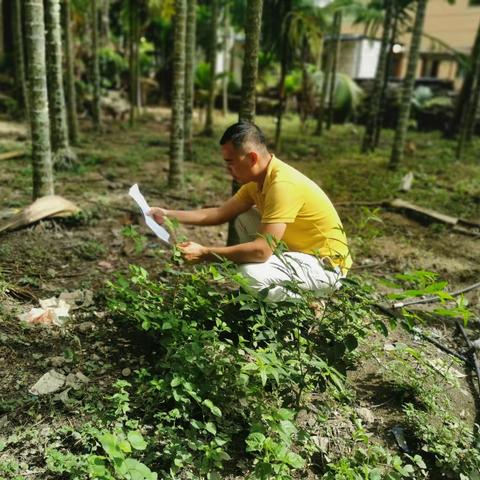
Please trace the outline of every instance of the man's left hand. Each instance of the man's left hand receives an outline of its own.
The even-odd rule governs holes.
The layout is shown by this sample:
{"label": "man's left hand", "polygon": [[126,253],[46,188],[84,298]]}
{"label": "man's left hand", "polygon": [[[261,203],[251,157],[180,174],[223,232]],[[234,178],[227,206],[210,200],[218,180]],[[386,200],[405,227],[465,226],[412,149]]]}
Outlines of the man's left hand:
{"label": "man's left hand", "polygon": [[187,262],[194,263],[198,263],[206,259],[209,252],[207,248],[201,245],[194,242],[183,242],[176,245],[181,252],[183,257]]}

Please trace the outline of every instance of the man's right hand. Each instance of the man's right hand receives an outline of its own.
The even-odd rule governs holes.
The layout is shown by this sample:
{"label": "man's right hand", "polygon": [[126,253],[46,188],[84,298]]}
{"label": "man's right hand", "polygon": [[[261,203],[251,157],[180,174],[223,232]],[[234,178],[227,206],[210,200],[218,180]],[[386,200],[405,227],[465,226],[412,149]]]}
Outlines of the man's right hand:
{"label": "man's right hand", "polygon": [[152,217],[157,223],[162,224],[165,222],[165,218],[167,217],[168,210],[158,207],[153,207],[148,211],[148,215]]}

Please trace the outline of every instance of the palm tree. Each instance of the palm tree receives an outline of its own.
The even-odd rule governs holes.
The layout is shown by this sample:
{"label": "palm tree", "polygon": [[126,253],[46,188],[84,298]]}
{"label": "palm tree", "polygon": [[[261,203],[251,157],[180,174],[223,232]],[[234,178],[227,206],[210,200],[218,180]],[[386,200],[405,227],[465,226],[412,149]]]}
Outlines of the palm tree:
{"label": "palm tree", "polygon": [[13,40],[14,56],[15,76],[17,93],[17,97],[21,109],[23,109],[25,116],[28,120],[29,112],[28,91],[25,70],[25,64],[24,47],[22,21],[22,13],[20,0],[14,0],[12,4],[13,30]]}
{"label": "palm tree", "polygon": [[[239,114],[239,121],[243,120],[253,122],[255,117],[255,90],[258,68],[258,57],[262,15],[263,4],[263,0],[247,0],[247,13],[245,35],[245,46],[244,61],[242,71],[242,93]],[[234,218],[229,223],[228,232],[227,245],[233,245],[239,242],[238,236],[234,227]],[[240,188],[236,181],[232,181],[232,192],[233,194]]]}
{"label": "palm tree", "polygon": [[25,0],[24,4],[25,10],[25,19],[28,66],[28,74],[29,84],[33,86],[30,90],[30,114],[32,146],[33,192],[33,199],[46,195],[53,195],[54,189],[50,136],[50,125],[49,120],[45,52],[45,34],[43,0]]}
{"label": "palm tree", "polygon": [[239,114],[239,120],[254,121],[255,113],[255,98],[256,100],[255,90],[258,68],[258,59],[261,24],[263,4],[263,0],[247,0],[247,12],[246,25],[249,27],[245,29],[245,47],[244,60],[242,72],[242,92],[240,109]]}
{"label": "palm tree", "polygon": [[338,10],[334,12],[333,27],[333,36],[332,54],[333,58],[331,62],[331,70],[329,76],[330,83],[329,92],[329,103],[326,127],[328,131],[330,129],[333,122],[334,98],[335,87],[336,81],[337,64],[339,55],[341,31],[342,19],[342,10]]}
{"label": "palm tree", "polygon": [[63,0],[63,10],[62,19],[64,35],[64,46],[66,70],[66,100],[69,138],[72,145],[76,145],[78,141],[78,121],[76,99],[74,64],[74,48],[71,29],[71,8],[70,0]]}
{"label": "palm tree", "polygon": [[424,22],[427,0],[417,0],[417,7],[413,29],[410,50],[408,60],[406,76],[403,85],[402,98],[400,108],[398,121],[390,161],[389,168],[396,169],[403,159],[405,141],[410,113],[411,101],[414,87],[416,70],[419,54]]}
{"label": "palm tree", "polygon": [[60,18],[60,4],[59,0],[47,0],[45,3],[46,8],[45,15],[46,39],[47,43],[47,71],[50,120],[51,128],[51,143],[53,151],[53,162],[55,166],[67,167],[76,161],[76,157],[69,145],[66,109],[62,70],[62,52]]}
{"label": "palm tree", "polygon": [[278,88],[278,96],[279,100],[277,108],[277,115],[275,135],[275,150],[279,150],[283,116],[285,110],[286,98],[285,81],[291,58],[288,37],[286,33],[289,32],[290,28],[292,5],[292,0],[285,0],[282,4],[282,10],[279,16],[282,25],[280,39],[281,46],[280,63],[280,78]]}
{"label": "palm tree", "polygon": [[388,53],[391,48],[390,39],[393,21],[393,0],[384,0],[385,15],[384,16],[382,37],[377,69],[373,85],[369,111],[368,112],[365,133],[362,146],[362,152],[372,151],[375,146],[375,138],[378,125],[382,87],[386,73]]}
{"label": "palm tree", "polygon": [[193,131],[192,124],[194,97],[194,83],[195,61],[196,37],[196,16],[197,0],[187,0],[187,13],[186,40],[185,63],[185,109],[184,128],[186,159],[193,160]]}
{"label": "palm tree", "polygon": [[206,122],[204,132],[205,135],[209,136],[213,135],[213,115],[216,87],[216,67],[218,27],[218,21],[217,17],[218,13],[218,0],[210,0],[211,4],[211,15],[210,34],[209,57],[210,73],[206,117]]}
{"label": "palm tree", "polygon": [[129,116],[130,125],[133,125],[136,115],[137,117],[138,109],[139,75],[139,14],[134,0],[130,0],[128,6],[129,30],[129,64],[130,86],[130,118]]}
{"label": "palm tree", "polygon": [[229,6],[228,2],[224,4],[223,13],[223,67],[222,90],[222,104],[223,116],[226,116],[228,112],[228,85],[229,79],[228,70],[228,53],[230,34],[230,21]]}
{"label": "palm tree", "polygon": [[186,19],[187,9],[186,0],[175,0],[175,21],[173,64],[173,80],[172,103],[172,121],[170,143],[169,187],[179,188],[183,186],[184,133],[184,105],[185,83],[185,51],[186,29]]}
{"label": "palm tree", "polygon": [[92,112],[93,122],[96,127],[100,127],[101,123],[100,102],[100,73],[98,49],[98,13],[97,0],[91,0],[91,10],[92,22],[91,26],[92,32],[92,72],[93,94],[93,99]]}

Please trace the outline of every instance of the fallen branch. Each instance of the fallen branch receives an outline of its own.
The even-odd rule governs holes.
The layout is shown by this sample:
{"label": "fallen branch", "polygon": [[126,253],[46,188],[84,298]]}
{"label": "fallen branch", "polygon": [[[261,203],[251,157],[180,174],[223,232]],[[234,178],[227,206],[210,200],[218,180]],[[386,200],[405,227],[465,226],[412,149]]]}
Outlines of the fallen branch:
{"label": "fallen branch", "polygon": [[456,324],[458,328],[465,340],[469,349],[467,353],[470,357],[473,363],[475,371],[477,378],[479,389],[479,396],[480,394],[480,365],[478,359],[476,355],[475,348],[468,336],[464,328],[458,320],[456,320]]}
{"label": "fallen branch", "polygon": [[[471,363],[467,357],[445,346],[440,342],[430,337],[419,330],[415,330],[415,333],[422,337],[425,340],[434,345],[441,350],[457,358],[470,365]],[[403,318],[402,314],[391,309],[383,305],[379,304],[373,304],[375,307],[392,318],[399,319]]]}
{"label": "fallen branch", "polygon": [[[392,304],[392,308],[396,309],[401,308],[407,306],[419,304],[434,303],[440,301],[440,297],[436,296],[424,298],[403,302],[399,302]],[[478,288],[480,288],[480,282],[475,283],[469,286],[455,291],[450,293],[451,296],[454,297]]]}
{"label": "fallen branch", "polygon": [[8,160],[18,158],[25,156],[26,151],[10,151],[12,152],[1,153],[0,156],[0,161],[4,160]]}

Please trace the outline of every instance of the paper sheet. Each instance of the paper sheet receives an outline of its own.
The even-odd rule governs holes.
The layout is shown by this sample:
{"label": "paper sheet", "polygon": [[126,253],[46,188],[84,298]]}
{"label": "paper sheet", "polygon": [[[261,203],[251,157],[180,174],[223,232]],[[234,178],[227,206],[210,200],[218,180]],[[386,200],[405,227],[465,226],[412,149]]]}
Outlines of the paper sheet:
{"label": "paper sheet", "polygon": [[147,214],[150,208],[144,197],[140,191],[138,185],[134,184],[129,190],[129,194],[135,201],[141,209],[144,216],[145,221],[147,225],[157,236],[161,240],[168,245],[171,245],[170,240],[170,235],[167,230],[157,223],[152,217]]}

